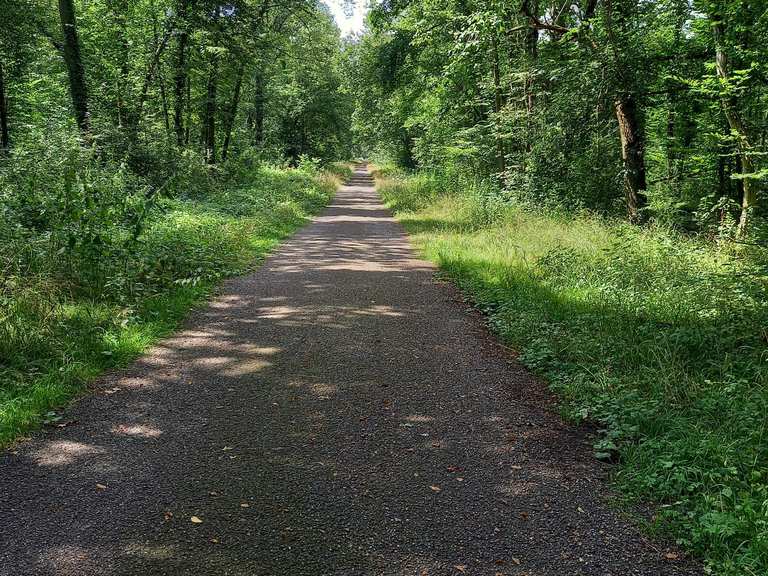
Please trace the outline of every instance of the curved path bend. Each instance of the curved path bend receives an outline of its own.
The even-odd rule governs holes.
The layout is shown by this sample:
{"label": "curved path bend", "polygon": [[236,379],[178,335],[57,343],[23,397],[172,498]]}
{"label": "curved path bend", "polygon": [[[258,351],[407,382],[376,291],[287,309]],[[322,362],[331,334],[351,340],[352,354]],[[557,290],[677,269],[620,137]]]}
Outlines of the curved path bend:
{"label": "curved path bend", "polygon": [[78,424],[41,433],[0,457],[0,576],[174,575],[295,576],[411,575],[652,576],[696,573],[643,537],[614,511],[583,432],[562,423],[549,404],[545,388],[490,339],[481,321],[450,286],[435,281],[433,266],[416,258],[404,233],[381,202],[363,166],[323,214],[278,249],[256,273],[227,282],[209,306],[193,314],[179,333],[163,341],[130,367],[100,379],[90,396],[69,407],[66,418]]}

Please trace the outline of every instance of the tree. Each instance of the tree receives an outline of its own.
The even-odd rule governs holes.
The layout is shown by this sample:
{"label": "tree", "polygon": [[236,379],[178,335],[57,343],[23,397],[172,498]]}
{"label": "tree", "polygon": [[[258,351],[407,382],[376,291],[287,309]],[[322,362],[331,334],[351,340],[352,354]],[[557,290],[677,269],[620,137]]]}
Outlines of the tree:
{"label": "tree", "polygon": [[66,64],[69,82],[69,88],[76,122],[85,141],[91,141],[91,131],[89,105],[89,99],[84,67],[82,60],[73,0],[59,0],[58,3],[60,20],[63,37],[62,52]]}

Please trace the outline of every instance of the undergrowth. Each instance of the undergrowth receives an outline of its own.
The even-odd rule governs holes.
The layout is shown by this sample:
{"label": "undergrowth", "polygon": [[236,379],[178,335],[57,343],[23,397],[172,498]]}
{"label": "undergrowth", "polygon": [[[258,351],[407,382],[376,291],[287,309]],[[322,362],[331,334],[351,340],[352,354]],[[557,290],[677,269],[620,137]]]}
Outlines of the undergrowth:
{"label": "undergrowth", "polygon": [[86,383],[105,369],[126,364],[159,337],[170,332],[191,307],[203,300],[222,278],[247,271],[277,243],[328,202],[340,179],[352,173],[347,165],[337,163],[324,172],[307,160],[297,169],[278,168],[244,161],[211,172],[193,158],[170,184],[174,189],[154,192],[151,184],[119,166],[106,166],[87,158],[66,158],[34,171],[17,158],[18,173],[3,172],[0,179],[0,410],[0,445],[55,417],[54,409],[84,389]]}
{"label": "undergrowth", "polygon": [[520,351],[520,360],[545,377],[561,400],[562,411],[571,420],[596,422],[601,429],[595,445],[596,457],[616,462],[614,482],[628,498],[655,502],[658,506],[651,529],[677,538],[679,544],[705,558],[710,573],[728,575],[768,575],[768,331],[768,307],[765,260],[759,253],[738,252],[658,228],[641,228],[595,216],[532,212],[475,192],[445,193],[445,180],[433,174],[399,175],[391,170],[378,172],[380,191],[428,258],[436,262],[481,308],[500,337]]}

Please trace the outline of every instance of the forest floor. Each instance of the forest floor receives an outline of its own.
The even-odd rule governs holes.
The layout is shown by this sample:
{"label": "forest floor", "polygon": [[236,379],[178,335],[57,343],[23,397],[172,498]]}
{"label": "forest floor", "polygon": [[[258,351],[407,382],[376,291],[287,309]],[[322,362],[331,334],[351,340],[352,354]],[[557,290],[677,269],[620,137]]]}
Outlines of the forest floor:
{"label": "forest floor", "polygon": [[347,575],[368,574],[407,575],[486,574],[529,575],[676,575],[701,573],[676,551],[647,539],[612,506],[603,466],[593,458],[588,431],[565,424],[558,416],[547,389],[490,336],[480,315],[470,310],[453,287],[435,280],[433,265],[416,258],[405,234],[382,204],[365,169],[360,169],[321,216],[278,249],[256,273],[226,282],[209,306],[193,314],[180,332],[164,340],[131,366],[94,382],[92,394],[68,408],[58,426],[39,433],[0,456],[0,574],[17,576],[115,574]]}

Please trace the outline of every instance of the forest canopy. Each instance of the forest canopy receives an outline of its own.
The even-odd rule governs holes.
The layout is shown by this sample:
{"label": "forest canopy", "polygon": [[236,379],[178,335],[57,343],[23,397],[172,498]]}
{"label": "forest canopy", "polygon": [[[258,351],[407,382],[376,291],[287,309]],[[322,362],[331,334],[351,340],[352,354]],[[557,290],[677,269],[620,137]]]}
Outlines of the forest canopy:
{"label": "forest canopy", "polygon": [[762,235],[764,210],[761,199],[768,176],[766,154],[768,123],[768,14],[765,2],[662,1],[642,2],[627,0],[569,2],[392,0],[376,4],[370,16],[371,29],[354,48],[355,132],[369,147],[395,157],[404,167],[448,170],[461,175],[455,182],[480,181],[491,184],[498,194],[535,203],[625,215],[634,222],[653,220],[691,231],[742,236],[750,229]]}

